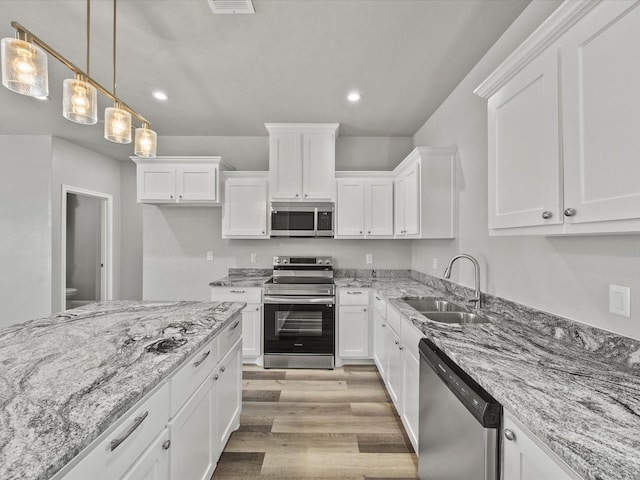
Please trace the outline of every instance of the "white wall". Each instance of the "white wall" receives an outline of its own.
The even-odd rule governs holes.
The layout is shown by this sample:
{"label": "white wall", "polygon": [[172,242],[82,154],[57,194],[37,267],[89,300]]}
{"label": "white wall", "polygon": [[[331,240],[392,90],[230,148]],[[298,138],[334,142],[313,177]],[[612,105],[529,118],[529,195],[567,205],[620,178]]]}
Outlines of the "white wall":
{"label": "white wall", "polygon": [[136,165],[132,162],[120,162],[121,172],[121,237],[120,286],[120,299],[131,300],[142,300],[142,268],[143,254],[142,250],[143,226],[142,205],[137,203]]}
{"label": "white wall", "polygon": [[[225,277],[230,267],[257,268],[271,268],[273,255],[332,255],[338,268],[394,268],[409,269],[411,264],[411,247],[408,241],[379,240],[363,241],[354,240],[308,239],[227,240],[221,238],[221,207],[181,207],[144,205],[144,236],[143,299],[148,300],[206,300],[210,299],[209,282]],[[365,265],[365,253],[372,253],[374,261],[373,265]],[[214,251],[214,262],[206,261],[206,251]],[[257,253],[257,263],[250,263],[250,253]]]}
{"label": "white wall", "polygon": [[61,221],[62,185],[84,189],[113,196],[113,299],[120,299],[120,210],[121,162],[114,159],[62,139],[53,137],[51,157],[52,161],[51,203],[52,211],[52,311],[56,312],[62,309],[62,297],[58,294],[62,291],[61,238]]}
{"label": "white wall", "polygon": [[[456,241],[414,241],[412,265],[415,270],[440,276],[449,258],[461,251],[477,256],[482,266],[483,290],[536,308],[636,338],[640,337],[640,235],[616,236],[548,237],[489,237],[487,225],[487,135],[486,102],[473,94],[473,90],[523,40],[558,6],[559,0],[532,3],[415,135],[414,145],[459,145],[461,165],[459,177],[460,197],[460,231]],[[632,287],[632,319],[608,314],[608,287],[610,283]],[[468,286],[473,286],[473,268],[462,263],[454,267],[454,279]],[[433,257],[437,259],[438,268],[432,269]]]}
{"label": "white wall", "polygon": [[2,161],[2,172],[0,181],[0,328],[11,324],[49,315],[51,307],[51,265],[52,259],[50,214],[51,136],[0,136],[0,157]]}

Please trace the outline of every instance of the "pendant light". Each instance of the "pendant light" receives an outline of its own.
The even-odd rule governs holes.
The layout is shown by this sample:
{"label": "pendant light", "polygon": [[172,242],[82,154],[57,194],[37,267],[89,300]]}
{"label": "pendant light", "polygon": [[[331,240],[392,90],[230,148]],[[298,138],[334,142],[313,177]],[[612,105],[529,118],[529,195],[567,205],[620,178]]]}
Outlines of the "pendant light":
{"label": "pendant light", "polygon": [[[105,120],[104,137],[108,140],[117,143],[126,144],[131,143],[131,114],[122,108],[120,103],[116,101],[113,107],[109,107],[105,109]],[[114,10],[113,11],[113,96],[117,98],[116,85],[116,0],[113,3]]]}
{"label": "pendant light", "polygon": [[[74,79],[65,79],[63,83],[63,116],[69,120],[81,124],[92,125],[97,123],[97,89],[85,80],[85,77],[77,73]],[[86,72],[88,77],[90,74],[90,0],[87,0],[87,21],[86,60]]]}
{"label": "pendant light", "polygon": [[30,41],[27,35],[16,31],[16,38],[2,38],[0,47],[2,70],[2,84],[10,90],[20,94],[35,97],[47,97],[49,93],[48,86],[48,71],[47,56],[44,50]]}
{"label": "pendant light", "polygon": [[156,156],[157,135],[155,131],[151,130],[148,123],[143,123],[143,127],[135,129],[135,146],[134,151],[135,155],[140,157],[151,158]]}

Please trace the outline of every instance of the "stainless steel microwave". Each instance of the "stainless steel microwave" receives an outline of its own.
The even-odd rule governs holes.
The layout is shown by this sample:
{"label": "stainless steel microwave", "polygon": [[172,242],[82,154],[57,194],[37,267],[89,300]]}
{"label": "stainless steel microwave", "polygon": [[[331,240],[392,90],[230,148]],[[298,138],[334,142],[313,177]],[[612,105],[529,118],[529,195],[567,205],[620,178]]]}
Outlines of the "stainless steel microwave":
{"label": "stainless steel microwave", "polygon": [[271,237],[334,237],[334,204],[330,202],[313,203],[307,202],[272,202],[270,210],[270,221]]}

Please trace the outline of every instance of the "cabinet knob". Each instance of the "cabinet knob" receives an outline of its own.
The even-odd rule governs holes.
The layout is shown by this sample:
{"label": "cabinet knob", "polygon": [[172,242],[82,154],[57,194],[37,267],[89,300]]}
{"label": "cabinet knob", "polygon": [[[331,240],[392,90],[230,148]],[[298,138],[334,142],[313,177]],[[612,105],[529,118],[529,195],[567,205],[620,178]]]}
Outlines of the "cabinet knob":
{"label": "cabinet knob", "polygon": [[370,229],[367,233],[370,234],[371,234],[371,233]]}
{"label": "cabinet knob", "polygon": [[256,307],[255,310],[258,311],[260,310],[260,307]]}
{"label": "cabinet knob", "polygon": [[576,210],[573,208],[566,208],[564,211],[564,215],[568,217],[574,216],[576,214]]}
{"label": "cabinet knob", "polygon": [[511,430],[509,429],[505,429],[504,431],[504,435],[507,440],[512,441],[516,438],[516,437],[515,433]]}
{"label": "cabinet knob", "polygon": [[170,440],[165,440],[167,441],[163,442],[162,447],[164,450],[168,450],[170,448],[171,442]]}
{"label": "cabinet knob", "polygon": [[173,195],[170,195],[170,199],[173,199]]}
{"label": "cabinet knob", "polygon": [[179,198],[181,199],[184,197],[181,195],[179,195]]}
{"label": "cabinet knob", "polygon": [[361,234],[364,232],[362,231],[358,232]]}
{"label": "cabinet knob", "polygon": [[401,351],[405,348],[403,346],[399,345],[399,350]]}
{"label": "cabinet knob", "polygon": [[367,310],[366,306],[364,309],[363,307],[363,311],[366,312]]}
{"label": "cabinet knob", "polygon": [[260,232],[264,235],[265,233],[265,231]]}
{"label": "cabinet knob", "polygon": [[308,194],[304,194],[304,197],[308,197]]}
{"label": "cabinet knob", "polygon": [[551,211],[544,211],[541,216],[542,216],[543,219],[548,219],[552,218],[553,215]]}
{"label": "cabinet knob", "polygon": [[382,328],[385,328],[387,325],[383,323],[382,326]]}
{"label": "cabinet knob", "polygon": [[397,340],[395,340],[395,344],[398,345],[399,343],[399,341]]}
{"label": "cabinet knob", "polygon": [[225,366],[222,366],[220,369],[221,372],[224,373],[226,369],[225,370]]}
{"label": "cabinet knob", "polygon": [[213,380],[216,381],[219,379],[219,375],[217,374],[216,373],[213,377]]}
{"label": "cabinet knob", "polygon": [[299,198],[299,194],[295,194],[296,199],[298,196]]}

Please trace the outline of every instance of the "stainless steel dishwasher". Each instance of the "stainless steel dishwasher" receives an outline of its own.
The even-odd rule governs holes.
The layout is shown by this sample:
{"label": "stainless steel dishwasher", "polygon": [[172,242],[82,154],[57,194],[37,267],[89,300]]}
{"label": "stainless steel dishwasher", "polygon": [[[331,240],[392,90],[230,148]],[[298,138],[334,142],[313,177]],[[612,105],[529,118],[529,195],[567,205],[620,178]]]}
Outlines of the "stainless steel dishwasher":
{"label": "stainless steel dishwasher", "polygon": [[502,412],[501,405],[428,339],[424,338],[419,343],[420,354],[419,429],[419,480],[499,480],[499,434]]}

